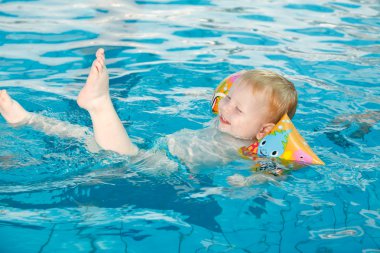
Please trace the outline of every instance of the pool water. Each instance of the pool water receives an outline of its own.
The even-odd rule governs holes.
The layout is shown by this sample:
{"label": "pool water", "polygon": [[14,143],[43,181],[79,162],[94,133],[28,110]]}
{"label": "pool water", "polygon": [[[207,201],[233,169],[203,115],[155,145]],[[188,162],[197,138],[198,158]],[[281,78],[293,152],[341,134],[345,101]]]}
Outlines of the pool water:
{"label": "pool water", "polygon": [[305,252],[380,252],[380,144],[380,75],[380,6],[378,0],[306,1],[150,0],[74,1],[40,0],[2,0],[0,4],[0,88],[5,89],[29,111],[82,126],[91,126],[89,115],[77,106],[75,99],[86,79],[96,48],[103,47],[106,51],[112,98],[125,127],[141,149],[150,150],[160,147],[161,154],[168,151],[157,143],[165,136],[185,128],[194,130],[206,128],[214,116],[210,112],[210,100],[214,88],[226,76],[241,69],[264,68],[282,73],[295,83],[299,96],[299,103],[294,123],[310,145],[326,164],[294,171],[284,179],[256,180],[251,186],[237,187],[229,185],[227,178],[237,173],[245,176],[252,175],[249,162],[242,160],[194,171],[169,154],[152,163],[150,159],[130,159],[107,152],[90,153],[79,141],[44,134],[29,127],[11,127],[0,118],[0,252]]}

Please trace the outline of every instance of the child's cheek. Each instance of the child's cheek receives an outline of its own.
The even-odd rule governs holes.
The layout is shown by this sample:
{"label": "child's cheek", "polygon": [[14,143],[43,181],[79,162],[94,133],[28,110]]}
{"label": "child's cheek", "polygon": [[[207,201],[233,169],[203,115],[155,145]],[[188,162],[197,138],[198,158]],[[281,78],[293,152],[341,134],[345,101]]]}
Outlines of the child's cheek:
{"label": "child's cheek", "polygon": [[238,125],[241,132],[245,134],[250,127],[249,122],[250,121],[248,121],[244,118],[240,118],[238,122]]}
{"label": "child's cheek", "polygon": [[218,106],[218,114],[220,114],[224,109],[225,104],[224,103],[224,98],[220,100]]}

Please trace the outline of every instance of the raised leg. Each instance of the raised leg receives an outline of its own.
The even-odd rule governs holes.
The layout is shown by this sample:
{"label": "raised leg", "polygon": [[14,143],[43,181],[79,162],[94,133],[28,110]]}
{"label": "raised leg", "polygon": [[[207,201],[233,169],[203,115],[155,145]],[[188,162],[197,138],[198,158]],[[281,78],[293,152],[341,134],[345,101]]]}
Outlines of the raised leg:
{"label": "raised leg", "polygon": [[116,112],[111,100],[109,92],[109,79],[107,70],[105,64],[105,57],[103,49],[99,49],[96,53],[96,58],[93,63],[88,78],[77,99],[78,105],[88,111],[92,120],[94,133],[96,142],[104,149],[114,151],[121,154],[131,155],[135,155],[138,149],[131,141],[119,117]]}

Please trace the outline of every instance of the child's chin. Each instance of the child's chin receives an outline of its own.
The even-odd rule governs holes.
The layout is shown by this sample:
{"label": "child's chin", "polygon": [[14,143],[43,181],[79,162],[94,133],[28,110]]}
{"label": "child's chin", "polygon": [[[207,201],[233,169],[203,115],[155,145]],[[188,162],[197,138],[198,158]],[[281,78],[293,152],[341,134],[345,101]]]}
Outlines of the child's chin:
{"label": "child's chin", "polygon": [[235,134],[231,132],[229,128],[225,126],[224,127],[221,123],[220,125],[219,123],[218,128],[219,131],[229,135],[236,138],[240,138],[236,136],[235,135]]}
{"label": "child's chin", "polygon": [[223,124],[219,122],[218,126],[218,130],[235,138],[245,140],[251,140],[251,138],[242,136],[235,133],[231,132],[231,130],[228,125]]}
{"label": "child's chin", "polygon": [[253,138],[248,137],[240,135],[237,134],[232,132],[228,129],[224,128],[219,125],[219,127],[218,127],[220,131],[233,137],[238,139],[245,140],[253,140]]}
{"label": "child's chin", "polygon": [[217,127],[219,131],[226,133],[228,133],[226,126],[220,122],[219,122]]}

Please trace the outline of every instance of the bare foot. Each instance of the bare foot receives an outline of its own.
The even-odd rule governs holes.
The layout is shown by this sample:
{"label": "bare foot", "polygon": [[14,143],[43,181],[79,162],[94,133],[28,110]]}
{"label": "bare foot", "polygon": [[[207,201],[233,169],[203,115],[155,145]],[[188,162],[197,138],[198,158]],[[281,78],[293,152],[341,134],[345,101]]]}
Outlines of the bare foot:
{"label": "bare foot", "polygon": [[88,77],[85,85],[80,92],[77,99],[77,102],[79,106],[88,111],[93,111],[101,108],[104,103],[110,101],[109,90],[109,78],[105,63],[105,59],[104,50],[101,48],[96,51],[96,58],[93,63]]}
{"label": "bare foot", "polygon": [[7,94],[6,90],[1,90],[0,93],[0,113],[9,124],[19,124],[25,121],[30,117],[30,113],[25,110],[18,102],[14,100]]}

